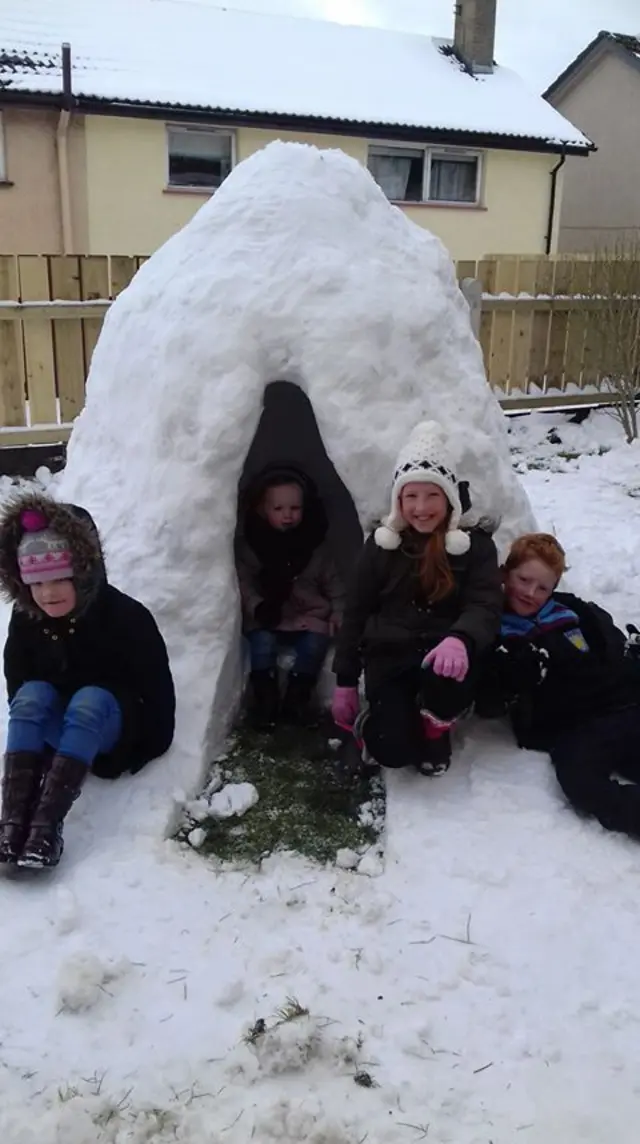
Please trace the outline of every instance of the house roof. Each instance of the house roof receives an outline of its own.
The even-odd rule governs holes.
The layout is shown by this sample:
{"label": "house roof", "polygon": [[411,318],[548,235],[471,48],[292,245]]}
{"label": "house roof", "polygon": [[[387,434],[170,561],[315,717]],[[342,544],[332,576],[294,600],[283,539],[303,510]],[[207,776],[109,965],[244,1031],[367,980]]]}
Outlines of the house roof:
{"label": "house roof", "polygon": [[27,0],[0,0],[0,99],[34,97],[60,99],[62,84],[61,44],[65,41],[71,44],[73,93],[79,104],[102,101],[123,111],[133,105],[251,116],[280,117],[388,128],[390,136],[416,130],[464,136],[497,136],[505,147],[529,140],[530,148],[587,151],[591,146],[587,138],[508,69],[497,66],[493,74],[471,76],[453,53],[450,42],[421,35],[225,9],[205,0]]}
{"label": "house roof", "polygon": [[640,69],[640,38],[635,36],[621,33],[614,33],[602,30],[552,83],[544,93],[543,98],[550,99],[570,80],[574,78],[584,65],[590,61],[596,54],[607,47],[622,54]]}

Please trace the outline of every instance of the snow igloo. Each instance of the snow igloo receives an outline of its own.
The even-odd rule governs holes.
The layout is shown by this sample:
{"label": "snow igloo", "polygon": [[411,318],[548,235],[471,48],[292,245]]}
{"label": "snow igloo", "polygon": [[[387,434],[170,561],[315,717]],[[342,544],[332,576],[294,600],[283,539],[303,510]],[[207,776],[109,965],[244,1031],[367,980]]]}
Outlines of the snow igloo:
{"label": "snow igloo", "polygon": [[239,485],[251,472],[267,462],[287,460],[301,465],[318,484],[327,507],[336,555],[345,572],[365,532],[387,509],[394,459],[416,423],[426,418],[438,420],[457,444],[460,476],[471,483],[473,517],[500,520],[499,543],[533,524],[528,503],[511,466],[504,417],[486,382],[482,358],[450,257],[441,242],[391,205],[368,172],[342,152],[277,141],[240,164],[190,223],[154,254],[111,308],[92,360],[85,407],[73,431],[59,495],[84,504],[95,516],[104,539],[110,579],[151,608],[168,642],[178,693],[178,728],[172,755],[153,766],[165,789],[178,782],[187,792],[199,783],[212,752],[219,747],[240,699],[242,670],[239,597],[233,555]]}

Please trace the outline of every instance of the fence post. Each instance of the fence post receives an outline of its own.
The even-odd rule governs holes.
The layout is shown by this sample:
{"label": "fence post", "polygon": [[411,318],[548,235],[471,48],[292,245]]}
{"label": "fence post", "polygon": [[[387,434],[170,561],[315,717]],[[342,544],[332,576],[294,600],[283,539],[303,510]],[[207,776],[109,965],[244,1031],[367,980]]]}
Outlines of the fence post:
{"label": "fence post", "polygon": [[482,283],[477,278],[464,278],[460,284],[461,290],[469,306],[472,329],[477,339],[479,339],[482,308],[482,293],[483,295]]}

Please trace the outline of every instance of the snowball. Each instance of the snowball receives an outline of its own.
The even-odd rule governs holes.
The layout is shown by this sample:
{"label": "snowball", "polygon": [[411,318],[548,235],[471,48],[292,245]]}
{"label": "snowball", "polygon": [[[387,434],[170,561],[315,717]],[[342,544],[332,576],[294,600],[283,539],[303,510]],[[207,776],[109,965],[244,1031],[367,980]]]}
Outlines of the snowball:
{"label": "snowball", "polygon": [[150,606],[168,643],[178,690],[180,741],[155,774],[167,797],[177,782],[189,791],[197,787],[211,742],[220,743],[238,704],[243,681],[237,581],[233,559],[238,483],[259,419],[266,385],[277,379],[298,384],[310,399],[326,450],[351,496],[365,528],[388,511],[390,485],[397,452],[421,419],[437,418],[459,456],[459,477],[470,481],[474,516],[501,520],[502,542],[534,526],[528,501],[511,466],[505,418],[486,381],[481,349],[472,331],[468,306],[458,287],[453,263],[443,244],[392,206],[365,167],[343,152],[277,141],[241,162],[197,214],[143,265],[110,309],[92,358],[85,407],[75,423],[58,495],[83,504],[94,514],[105,543],[112,580]]}
{"label": "snowball", "polygon": [[377,846],[372,846],[366,852],[360,860],[357,867],[358,874],[370,877],[380,877],[384,871],[384,865],[382,853]]}
{"label": "snowball", "polygon": [[209,813],[211,817],[223,819],[235,816],[242,816],[259,801],[258,790],[251,783],[240,783],[238,784],[229,784],[212,797],[209,807]]}
{"label": "snowball", "polygon": [[355,869],[360,861],[360,855],[354,850],[347,848],[343,848],[337,851],[335,862],[338,867],[342,869],[349,870]]}
{"label": "snowball", "polygon": [[237,1004],[244,996],[245,988],[244,981],[239,979],[230,983],[226,983],[221,990],[216,1000],[216,1004],[222,1008],[231,1008]]}
{"label": "snowball", "polygon": [[93,953],[81,953],[72,954],[60,966],[57,977],[57,997],[58,1009],[73,1012],[91,1009],[106,994],[105,985],[114,980],[125,971],[125,964],[118,966],[103,961]]}
{"label": "snowball", "polygon": [[206,838],[206,831],[200,827],[191,830],[188,836],[188,842],[191,847],[198,850],[203,844]]}
{"label": "snowball", "polygon": [[185,809],[188,816],[195,822],[202,822],[210,817],[210,807],[208,801],[205,798],[189,801],[186,805]]}

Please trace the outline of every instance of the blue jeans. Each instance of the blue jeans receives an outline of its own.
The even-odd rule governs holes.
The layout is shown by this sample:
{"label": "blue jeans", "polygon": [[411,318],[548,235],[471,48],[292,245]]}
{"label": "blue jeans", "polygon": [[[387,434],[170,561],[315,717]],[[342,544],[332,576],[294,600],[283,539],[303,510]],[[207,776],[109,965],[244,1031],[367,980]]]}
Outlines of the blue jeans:
{"label": "blue jeans", "polygon": [[57,753],[84,762],[89,768],[97,755],[110,752],[116,745],[122,732],[122,716],[119,704],[110,691],[97,687],[85,687],[74,693],[65,710],[63,701],[56,689],[49,682],[29,681],[20,688],[10,704],[7,743],[7,752],[43,752],[48,745]]}
{"label": "blue jeans", "polygon": [[272,670],[277,666],[278,652],[283,649],[291,649],[295,656],[292,670],[296,673],[314,676],[318,675],[322,667],[330,641],[328,636],[310,631],[297,631],[291,632],[263,630],[253,630],[247,634],[250,651],[251,671]]}

